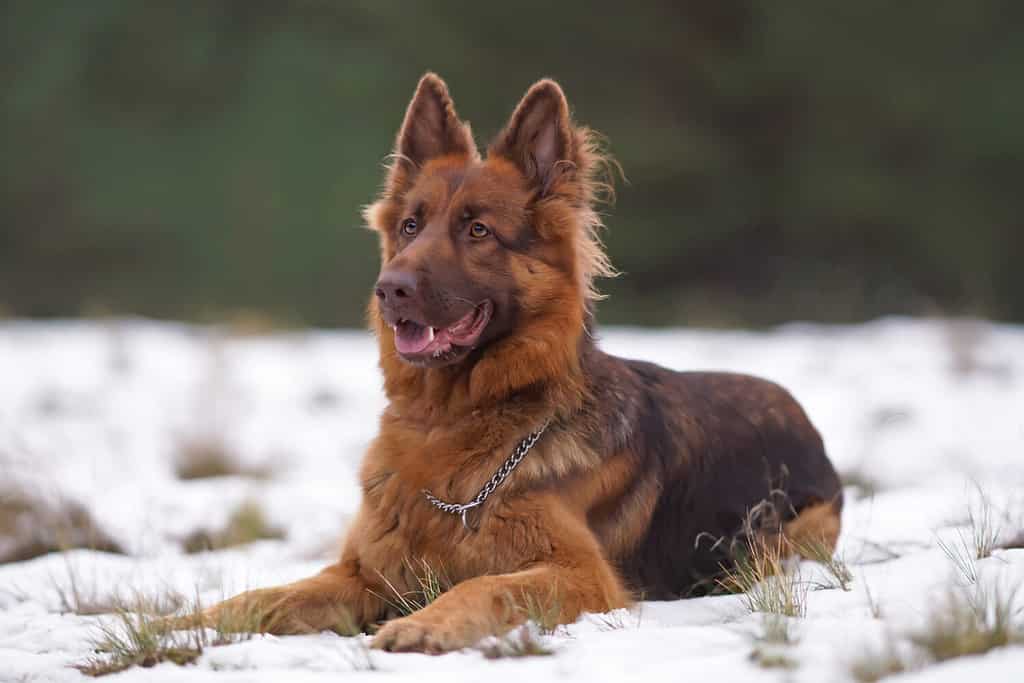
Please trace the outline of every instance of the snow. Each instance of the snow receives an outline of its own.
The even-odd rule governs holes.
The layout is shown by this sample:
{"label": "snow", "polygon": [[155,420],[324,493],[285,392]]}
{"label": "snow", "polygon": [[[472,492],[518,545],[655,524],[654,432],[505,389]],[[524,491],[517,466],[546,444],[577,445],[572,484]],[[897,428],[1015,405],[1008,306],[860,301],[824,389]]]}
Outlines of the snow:
{"label": "snow", "polygon": [[[331,559],[358,500],[356,468],[384,405],[373,340],[364,332],[309,332],[241,337],[217,329],[131,320],[104,322],[0,322],[0,490],[79,501],[128,556],[78,550],[0,566],[0,681],[74,681],[83,677],[72,665],[86,659],[101,616],[62,614],[58,591],[74,577],[80,593],[97,598],[132,591],[153,595],[168,587],[210,602],[238,590],[274,584],[311,574]],[[854,572],[850,590],[816,590],[823,568],[805,561],[798,570],[807,583],[807,614],[793,623],[797,642],[782,650],[795,669],[765,669],[750,659],[762,617],[745,613],[740,596],[719,596],[672,602],[649,602],[611,616],[589,616],[542,639],[555,655],[490,661],[474,650],[439,656],[366,652],[365,641],[326,634],[289,637],[259,636],[242,643],[207,649],[194,666],[161,665],[117,674],[123,681],[314,681],[357,680],[477,681],[563,680],[568,681],[683,680],[712,677],[717,681],[847,681],[851,660],[905,638],[962,578],[937,542],[957,542],[970,508],[979,511],[983,490],[1005,539],[1024,527],[1024,328],[971,321],[889,319],[851,327],[792,325],[765,332],[604,329],[601,344],[612,353],[650,360],[678,369],[726,369],[758,374],[780,382],[796,395],[820,429],[838,470],[866,475],[878,488],[870,497],[848,488],[839,553]],[[272,524],[285,531],[286,539],[196,555],[184,555],[180,541],[198,528],[220,527],[233,507],[258,496]],[[898,677],[899,681],[1024,681],[1024,646],[946,662]],[[183,481],[174,474],[175,455],[189,441],[218,438],[245,466],[270,468],[268,479],[237,477]],[[1024,584],[1024,550],[999,550],[976,565],[983,583]]]}

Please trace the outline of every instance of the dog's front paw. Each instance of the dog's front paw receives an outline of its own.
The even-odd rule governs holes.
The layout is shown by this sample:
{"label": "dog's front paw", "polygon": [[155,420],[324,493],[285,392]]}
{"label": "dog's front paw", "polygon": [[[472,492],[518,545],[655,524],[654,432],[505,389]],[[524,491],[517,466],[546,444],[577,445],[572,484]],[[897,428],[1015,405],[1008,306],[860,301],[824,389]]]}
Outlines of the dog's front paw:
{"label": "dog's front paw", "polygon": [[439,654],[471,646],[486,634],[476,632],[469,624],[458,625],[447,620],[437,621],[414,615],[389,621],[377,632],[371,644],[373,648],[396,652],[423,652],[431,654]]}

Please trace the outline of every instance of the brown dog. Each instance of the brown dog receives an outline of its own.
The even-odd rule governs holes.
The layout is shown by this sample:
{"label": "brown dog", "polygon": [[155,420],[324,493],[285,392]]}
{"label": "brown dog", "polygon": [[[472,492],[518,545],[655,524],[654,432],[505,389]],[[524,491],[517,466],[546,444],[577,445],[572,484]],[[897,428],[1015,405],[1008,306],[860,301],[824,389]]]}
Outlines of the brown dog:
{"label": "brown dog", "polygon": [[773,510],[759,518],[756,533],[818,538],[832,548],[839,533],[841,489],[818,434],[794,399],[778,385],[745,375],[674,372],[651,364],[610,357],[595,346],[592,333],[593,280],[612,273],[595,232],[601,226],[594,205],[608,187],[602,180],[608,164],[590,130],[573,124],[563,91],[547,79],[532,86],[482,159],[467,124],[459,120],[444,81],[430,73],[422,78],[405,115],[383,192],[364,214],[380,239],[383,266],[368,313],[378,340],[388,406],[361,468],[363,499],[338,562],[314,577],[282,587],[247,592],[204,612],[207,620],[258,607],[261,629],[289,633],[333,628],[342,614],[363,628],[395,616],[387,596],[417,589],[417,567],[439,567],[454,586],[425,608],[382,625],[372,644],[384,649],[439,652],[468,646],[487,634],[502,632],[530,616],[530,606],[543,605],[553,623],[573,622],[582,612],[600,612],[627,605],[633,595],[664,599],[689,595],[730,564],[729,540],[751,531],[751,510]]}

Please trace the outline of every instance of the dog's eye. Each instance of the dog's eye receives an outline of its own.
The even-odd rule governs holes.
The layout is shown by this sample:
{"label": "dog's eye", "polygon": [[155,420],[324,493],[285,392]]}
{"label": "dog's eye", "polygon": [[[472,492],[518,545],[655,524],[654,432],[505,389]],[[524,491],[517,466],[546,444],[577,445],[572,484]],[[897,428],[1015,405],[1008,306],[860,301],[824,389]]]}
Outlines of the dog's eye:
{"label": "dog's eye", "polygon": [[471,236],[475,238],[482,238],[487,236],[490,234],[490,230],[486,226],[478,222],[474,222],[471,226],[469,231]]}
{"label": "dog's eye", "polygon": [[411,218],[408,218],[402,222],[401,230],[404,235],[412,237],[416,235],[418,230],[418,225],[415,219]]}

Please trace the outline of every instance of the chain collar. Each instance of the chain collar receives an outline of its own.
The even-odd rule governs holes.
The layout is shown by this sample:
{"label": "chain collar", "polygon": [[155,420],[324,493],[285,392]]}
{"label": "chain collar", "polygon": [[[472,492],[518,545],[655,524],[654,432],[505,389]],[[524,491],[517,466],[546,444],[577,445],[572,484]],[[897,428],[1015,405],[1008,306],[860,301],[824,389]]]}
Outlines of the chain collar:
{"label": "chain collar", "polygon": [[467,520],[467,514],[470,509],[480,506],[513,471],[537,442],[549,425],[549,421],[543,424],[539,429],[520,441],[507,460],[503,463],[471,501],[463,504],[446,502],[433,495],[429,490],[423,488],[422,493],[432,505],[443,512],[460,516],[463,525],[466,529],[470,529]]}

